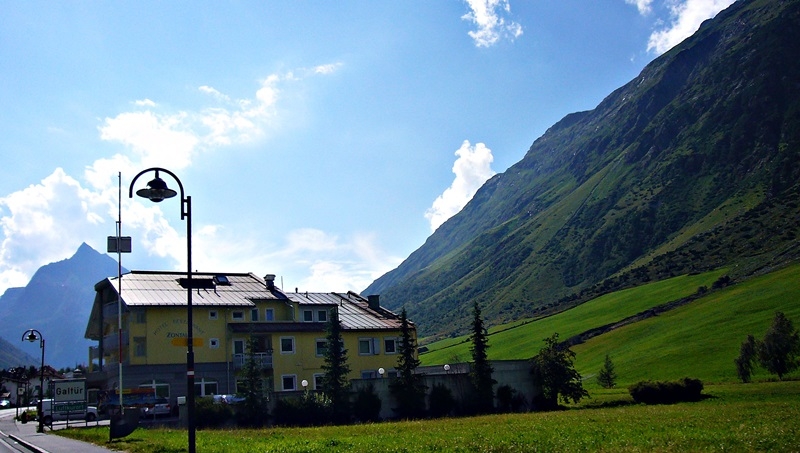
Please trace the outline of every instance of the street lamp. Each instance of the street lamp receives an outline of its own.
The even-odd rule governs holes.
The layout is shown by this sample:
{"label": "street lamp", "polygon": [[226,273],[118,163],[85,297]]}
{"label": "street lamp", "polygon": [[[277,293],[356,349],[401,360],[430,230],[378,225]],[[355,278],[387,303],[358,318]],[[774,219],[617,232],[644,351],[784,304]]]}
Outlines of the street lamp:
{"label": "street lamp", "polygon": [[42,411],[43,390],[44,374],[45,341],[42,335],[38,330],[33,329],[29,329],[22,335],[22,341],[28,341],[33,343],[37,340],[39,340],[42,352],[41,356],[40,379],[39,395],[37,404],[38,424],[37,432],[42,433],[44,432],[43,423],[44,415]]}
{"label": "street lamp", "polygon": [[195,453],[195,428],[194,411],[195,407],[194,384],[195,380],[194,371],[193,330],[192,297],[192,253],[191,196],[185,196],[182,184],[178,177],[170,171],[163,168],[154,167],[142,171],[135,176],[131,182],[129,189],[129,198],[132,198],[134,184],[139,177],[145,173],[155,172],[155,178],[148,183],[146,188],[137,190],[137,195],[157,203],[175,196],[179,193],[169,188],[164,180],[160,179],[159,172],[163,172],[169,175],[175,180],[179,187],[181,202],[181,220],[187,220],[187,280],[180,283],[187,289],[187,361],[186,369],[187,385],[188,453]]}

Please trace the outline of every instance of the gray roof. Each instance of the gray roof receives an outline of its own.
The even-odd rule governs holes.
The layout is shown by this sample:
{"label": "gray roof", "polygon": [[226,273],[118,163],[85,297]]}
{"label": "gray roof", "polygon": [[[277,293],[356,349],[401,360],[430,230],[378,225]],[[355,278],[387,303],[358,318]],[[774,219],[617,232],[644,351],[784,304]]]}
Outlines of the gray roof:
{"label": "gray roof", "polygon": [[[224,274],[220,273],[193,273],[193,279],[200,280],[207,282],[217,276],[226,276],[230,285],[219,284],[207,289],[193,289],[192,294],[192,304],[198,306],[243,307],[253,307],[255,300],[287,300],[279,290],[271,291],[267,289],[265,281],[251,273]],[[122,275],[122,299],[128,307],[145,306],[185,306],[187,302],[187,290],[180,285],[180,279],[185,279],[188,274],[180,272],[167,272],[133,271],[127,274]],[[117,277],[104,280],[114,287],[118,288]]]}
{"label": "gray roof", "polygon": [[350,330],[400,329],[400,323],[399,316],[383,307],[371,308],[367,299],[354,292],[340,293],[317,293],[299,292],[297,293],[286,293],[287,297],[293,302],[297,303],[302,307],[306,305],[313,306],[338,306],[339,317],[343,329]]}
{"label": "gray roof", "polygon": [[[284,293],[278,287],[268,290],[265,280],[251,273],[207,273],[195,272],[192,278],[208,283],[217,276],[225,276],[229,284],[218,284],[206,289],[192,289],[192,306],[235,307],[255,307],[255,301],[274,300],[288,302],[301,307],[337,307],[342,328],[346,330],[367,330],[400,329],[399,316],[381,306],[370,307],[369,300],[354,292],[341,293],[305,292]],[[181,272],[144,271],[133,271],[122,275],[122,298],[127,307],[168,306],[187,306],[187,290],[180,285],[180,280],[186,278],[188,274]],[[118,286],[118,278],[114,277],[105,279],[94,286],[99,291],[111,286],[116,293]],[[249,329],[262,324],[264,329],[277,329],[278,323],[265,322],[263,323],[250,323]],[[309,329],[315,330],[320,326],[308,326]]]}

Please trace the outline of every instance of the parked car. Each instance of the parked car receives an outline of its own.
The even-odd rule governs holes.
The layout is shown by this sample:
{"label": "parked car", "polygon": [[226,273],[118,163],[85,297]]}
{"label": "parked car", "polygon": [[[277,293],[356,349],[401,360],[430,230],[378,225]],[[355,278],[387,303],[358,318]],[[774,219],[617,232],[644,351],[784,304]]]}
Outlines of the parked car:
{"label": "parked car", "polygon": [[98,411],[97,407],[91,406],[86,406],[84,402],[73,403],[75,402],[59,403],[57,402],[54,404],[52,399],[43,399],[41,403],[42,405],[42,420],[45,425],[51,425],[53,421],[66,420],[83,420],[90,422],[97,420],[98,416]]}
{"label": "parked car", "polygon": [[153,417],[162,416],[166,416],[170,415],[171,411],[171,407],[168,400],[162,397],[157,397],[153,400],[152,405],[148,403],[142,409],[142,416]]}
{"label": "parked car", "polygon": [[5,409],[13,407],[13,405],[9,399],[5,398],[1,399],[0,400],[0,409]]}

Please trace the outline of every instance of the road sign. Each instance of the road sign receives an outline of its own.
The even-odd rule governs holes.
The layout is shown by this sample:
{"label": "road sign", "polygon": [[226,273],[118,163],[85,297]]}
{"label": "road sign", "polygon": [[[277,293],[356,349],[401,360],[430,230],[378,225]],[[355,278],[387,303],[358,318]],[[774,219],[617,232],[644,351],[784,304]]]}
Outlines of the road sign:
{"label": "road sign", "polygon": [[86,401],[86,391],[85,393],[86,384],[85,379],[66,379],[62,380],[53,380],[53,398],[55,402],[78,401]]}

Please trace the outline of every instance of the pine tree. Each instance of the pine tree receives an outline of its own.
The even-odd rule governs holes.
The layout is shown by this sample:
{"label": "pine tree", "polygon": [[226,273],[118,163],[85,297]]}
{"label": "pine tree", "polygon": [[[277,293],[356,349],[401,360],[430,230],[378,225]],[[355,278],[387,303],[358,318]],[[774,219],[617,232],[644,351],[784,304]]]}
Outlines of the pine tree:
{"label": "pine tree", "polygon": [[413,336],[411,326],[408,320],[406,309],[403,308],[400,315],[401,333],[397,366],[397,376],[390,386],[390,390],[398,404],[397,411],[400,418],[413,418],[421,416],[425,407],[425,393],[427,388],[423,383],[420,376],[414,372],[420,364],[417,354],[417,347],[416,340]]}
{"label": "pine tree", "polygon": [[327,325],[327,348],[325,352],[322,368],[325,373],[322,378],[322,392],[330,399],[332,415],[335,422],[341,423],[349,421],[350,410],[349,403],[349,382],[347,377],[350,372],[347,354],[342,336],[342,328],[337,309],[333,309]]}
{"label": "pine tree", "polygon": [[617,376],[614,367],[613,363],[610,358],[608,354],[605,357],[604,365],[598,373],[597,380],[600,385],[605,388],[613,388],[615,385]]}
{"label": "pine tree", "polygon": [[484,326],[480,308],[476,300],[473,309],[473,320],[470,338],[472,344],[471,348],[472,362],[471,366],[470,377],[475,394],[475,398],[474,402],[476,410],[481,413],[492,412],[494,400],[493,385],[497,382],[492,378],[493,368],[488,359],[488,334]]}
{"label": "pine tree", "polygon": [[790,320],[781,312],[776,312],[771,326],[758,348],[758,356],[760,364],[768,371],[773,374],[777,374],[780,380],[784,375],[793,371],[798,368],[798,358],[800,355],[800,336]]}
{"label": "pine tree", "polygon": [[247,356],[241,371],[241,387],[238,392],[244,399],[240,410],[238,414],[239,425],[254,427],[262,426],[267,421],[267,407],[266,400],[263,389],[263,375],[261,367],[254,353],[257,343],[255,339],[251,337],[248,341],[247,346]]}

